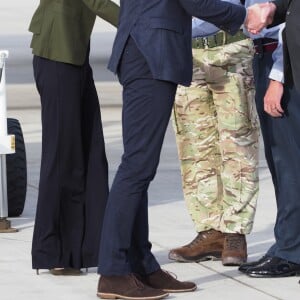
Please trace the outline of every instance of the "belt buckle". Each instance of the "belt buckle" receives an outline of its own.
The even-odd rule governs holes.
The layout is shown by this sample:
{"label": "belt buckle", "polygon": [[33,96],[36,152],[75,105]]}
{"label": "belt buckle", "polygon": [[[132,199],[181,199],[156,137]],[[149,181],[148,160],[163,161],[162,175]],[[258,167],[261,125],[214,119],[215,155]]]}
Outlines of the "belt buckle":
{"label": "belt buckle", "polygon": [[257,39],[256,42],[255,48],[256,52],[256,56],[257,54],[259,58],[262,58],[264,54],[263,44],[263,40],[261,39]]}
{"label": "belt buckle", "polygon": [[227,43],[227,33],[224,31],[220,31],[222,39],[222,45],[226,45]]}

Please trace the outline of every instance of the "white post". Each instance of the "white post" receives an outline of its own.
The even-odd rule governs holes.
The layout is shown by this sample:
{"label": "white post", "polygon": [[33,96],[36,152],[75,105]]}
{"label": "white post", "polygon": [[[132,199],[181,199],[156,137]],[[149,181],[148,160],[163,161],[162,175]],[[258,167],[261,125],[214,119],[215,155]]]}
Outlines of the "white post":
{"label": "white post", "polygon": [[15,141],[14,136],[7,136],[7,116],[6,112],[7,106],[6,106],[5,69],[5,61],[8,56],[8,51],[0,50],[0,232],[2,233],[17,232],[17,229],[11,227],[11,221],[7,220],[8,214],[7,188],[6,167],[6,154],[10,154],[15,152]]}
{"label": "white post", "polygon": [[[7,131],[6,100],[6,95],[5,82],[6,84],[5,75],[5,60],[8,56],[8,51],[0,51],[0,137],[3,137],[7,136]],[[5,218],[8,216],[7,199],[7,191],[6,168],[6,155],[0,152],[0,218]]]}

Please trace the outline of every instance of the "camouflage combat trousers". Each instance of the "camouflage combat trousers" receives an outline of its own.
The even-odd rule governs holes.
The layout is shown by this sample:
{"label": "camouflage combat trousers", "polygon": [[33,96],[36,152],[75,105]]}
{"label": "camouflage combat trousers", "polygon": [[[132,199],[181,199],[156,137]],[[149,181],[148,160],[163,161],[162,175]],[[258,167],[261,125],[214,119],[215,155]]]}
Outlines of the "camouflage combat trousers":
{"label": "camouflage combat trousers", "polygon": [[193,49],[194,66],[193,71],[193,81],[190,88],[179,86],[173,112],[173,121],[181,166],[183,190],[188,209],[196,228],[197,232],[213,229],[228,233],[237,233],[248,234],[252,228],[258,193],[258,146],[259,128],[254,101],[254,92],[252,68],[253,46],[249,39],[240,41],[219,47],[204,49]]}

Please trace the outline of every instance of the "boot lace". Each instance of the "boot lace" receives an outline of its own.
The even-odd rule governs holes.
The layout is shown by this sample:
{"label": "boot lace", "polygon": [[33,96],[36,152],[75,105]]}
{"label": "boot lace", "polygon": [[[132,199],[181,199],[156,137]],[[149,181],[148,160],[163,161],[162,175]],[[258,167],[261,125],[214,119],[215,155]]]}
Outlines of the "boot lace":
{"label": "boot lace", "polygon": [[168,276],[170,276],[174,278],[175,279],[177,279],[177,275],[175,273],[168,271],[164,269],[160,269]]}
{"label": "boot lace", "polygon": [[207,239],[208,235],[210,235],[214,232],[212,230],[208,230],[208,231],[201,232],[195,237],[193,241],[192,241],[187,245],[186,246],[186,247],[191,248],[198,245],[201,242],[206,239]]}

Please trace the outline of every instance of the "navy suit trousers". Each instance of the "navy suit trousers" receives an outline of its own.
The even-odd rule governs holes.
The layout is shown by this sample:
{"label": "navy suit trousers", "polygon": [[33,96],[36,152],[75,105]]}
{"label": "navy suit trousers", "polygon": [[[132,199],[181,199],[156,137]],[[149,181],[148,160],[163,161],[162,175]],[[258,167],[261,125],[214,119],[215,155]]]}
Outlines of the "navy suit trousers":
{"label": "navy suit trousers", "polygon": [[268,255],[282,258],[300,264],[300,177],[298,173],[300,169],[300,94],[296,91],[294,87],[286,87],[282,101],[286,115],[280,118],[274,118],[264,112],[264,96],[268,87],[269,81],[268,77],[273,64],[272,56],[272,52],[265,52],[263,56],[255,55],[253,63],[256,91],[256,105],[259,117],[264,144],[266,160],[272,177],[275,191],[277,206],[277,213],[276,222],[274,230],[275,238],[275,242],[268,251]]}
{"label": "navy suit trousers", "polygon": [[266,93],[267,89],[269,85],[269,74],[271,70],[273,65],[272,52],[266,52],[261,55],[255,54],[253,61],[253,68],[255,84],[255,99],[257,111],[259,117],[261,130],[264,144],[265,157],[272,177],[273,184],[274,184],[275,193],[276,195],[277,185],[276,173],[272,154],[271,149],[271,138],[270,133],[272,130],[272,124],[275,119],[273,118],[264,111],[264,97]]}
{"label": "navy suit trousers", "polygon": [[274,230],[275,238],[275,243],[271,248],[267,254],[282,258],[295,263],[300,264],[300,175],[299,177],[300,163],[300,93],[293,87],[286,86],[282,101],[282,105],[285,112],[284,116],[280,118],[274,118],[272,131],[269,133],[272,141],[271,148],[275,169],[277,181],[277,191],[276,195],[277,205],[277,211],[276,222]]}
{"label": "navy suit trousers", "polygon": [[133,38],[129,37],[122,56],[118,70],[119,81],[123,86],[123,108],[122,117],[124,152],[122,159],[111,188],[105,215],[100,246],[99,265],[98,272],[103,275],[124,275],[130,273],[148,274],[158,270],[160,266],[151,252],[151,244],[148,238],[148,200],[147,191],[150,183],[154,178],[159,161],[161,149],[165,133],[169,120],[177,88],[176,84],[170,82],[153,79],[148,64],[136,45]]}

